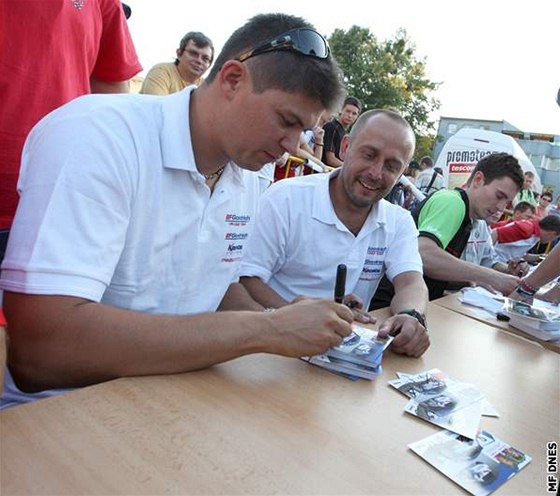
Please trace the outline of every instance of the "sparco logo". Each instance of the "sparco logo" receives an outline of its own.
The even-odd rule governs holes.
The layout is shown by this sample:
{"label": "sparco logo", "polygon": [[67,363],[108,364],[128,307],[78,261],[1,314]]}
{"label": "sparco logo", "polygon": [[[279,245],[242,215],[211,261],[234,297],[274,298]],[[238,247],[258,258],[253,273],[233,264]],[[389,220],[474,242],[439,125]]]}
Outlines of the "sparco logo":
{"label": "sparco logo", "polygon": [[249,236],[248,235],[247,233],[226,233],[225,238],[227,240],[240,240],[245,239]]}
{"label": "sparco logo", "polygon": [[451,151],[447,153],[447,164],[450,164],[452,162],[459,162],[466,163],[470,162],[475,163],[484,157],[494,152],[490,151],[476,149],[476,150]]}

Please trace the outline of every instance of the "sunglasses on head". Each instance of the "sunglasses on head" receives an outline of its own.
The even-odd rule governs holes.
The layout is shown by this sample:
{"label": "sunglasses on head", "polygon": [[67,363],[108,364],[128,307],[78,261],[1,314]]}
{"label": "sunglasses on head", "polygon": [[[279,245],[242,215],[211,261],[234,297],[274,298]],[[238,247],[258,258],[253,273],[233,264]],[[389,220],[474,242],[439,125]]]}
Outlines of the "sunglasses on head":
{"label": "sunglasses on head", "polygon": [[320,59],[324,59],[328,58],[330,51],[328,44],[325,38],[317,32],[309,28],[298,28],[287,31],[274,39],[244,53],[237,58],[238,61],[242,62],[247,60],[252,57],[268,52],[284,50],[297,52],[302,54]]}

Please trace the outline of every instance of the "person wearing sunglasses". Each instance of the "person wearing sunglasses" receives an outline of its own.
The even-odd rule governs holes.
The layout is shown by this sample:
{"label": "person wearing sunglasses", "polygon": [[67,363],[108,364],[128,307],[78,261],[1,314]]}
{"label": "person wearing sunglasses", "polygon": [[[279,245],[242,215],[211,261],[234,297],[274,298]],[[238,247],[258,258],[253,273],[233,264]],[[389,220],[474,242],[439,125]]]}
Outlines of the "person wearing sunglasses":
{"label": "person wearing sunglasses", "polygon": [[143,94],[164,95],[177,92],[192,84],[200,85],[203,81],[202,76],[209,69],[214,57],[214,47],[212,41],[203,33],[190,31],[181,40],[177,50],[175,62],[160,63],[151,68],[144,80],[140,92]]}
{"label": "person wearing sunglasses", "polygon": [[[25,148],[20,187],[21,200],[0,279],[11,342],[8,364],[15,381],[28,392],[77,387],[124,376],[178,373],[202,368],[250,353],[264,352],[294,357],[323,353],[351,332],[352,310],[331,300],[307,300],[273,312],[264,312],[237,281],[238,268],[251,232],[259,194],[257,170],[285,152],[295,152],[302,131],[313,126],[322,111],[336,109],[345,94],[341,73],[324,38],[305,19],[283,14],[263,14],[254,17],[230,36],[206,80],[199,87],[190,86],[174,94],[162,96],[129,95],[89,96],[74,101],[46,117],[32,131]],[[12,384],[2,398],[4,405],[28,399]]]}

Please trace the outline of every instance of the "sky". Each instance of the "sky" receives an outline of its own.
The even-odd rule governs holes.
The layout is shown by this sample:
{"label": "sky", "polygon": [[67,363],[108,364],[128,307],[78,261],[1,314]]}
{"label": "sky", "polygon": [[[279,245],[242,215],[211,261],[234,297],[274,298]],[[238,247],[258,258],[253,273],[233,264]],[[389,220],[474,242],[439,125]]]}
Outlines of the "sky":
{"label": "sky", "polygon": [[440,109],[432,116],[436,123],[440,116],[473,119],[505,120],[525,132],[560,134],[560,107],[555,103],[560,84],[560,0],[537,0],[521,2],[498,0],[471,0],[462,2],[437,0],[346,0],[342,2],[314,2],[301,0],[221,2],[176,0],[124,0],[132,9],[129,27],[145,74],[150,67],[159,62],[172,61],[181,38],[187,31],[201,31],[212,39],[218,52],[231,33],[257,13],[283,12],[303,17],[314,25],[321,34],[328,36],[337,28],[346,30],[355,25],[368,28],[380,40],[392,39],[399,28],[405,28],[415,47],[416,58],[425,59],[428,78],[441,83],[434,95],[441,103]]}

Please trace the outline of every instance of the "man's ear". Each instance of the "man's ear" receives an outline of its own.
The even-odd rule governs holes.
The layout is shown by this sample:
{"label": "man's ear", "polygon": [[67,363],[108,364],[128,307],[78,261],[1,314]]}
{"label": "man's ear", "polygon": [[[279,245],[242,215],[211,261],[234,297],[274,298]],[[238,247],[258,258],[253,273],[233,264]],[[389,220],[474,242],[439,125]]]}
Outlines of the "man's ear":
{"label": "man's ear", "polygon": [[348,134],[347,134],[345,135],[344,135],[341,141],[340,149],[339,154],[342,161],[344,161],[347,151],[349,146],[350,138]]}
{"label": "man's ear", "polygon": [[218,74],[219,81],[223,92],[227,99],[232,99],[244,84],[246,84],[251,81],[247,66],[240,62],[235,60],[228,60],[221,68]]}
{"label": "man's ear", "polygon": [[476,188],[477,188],[484,185],[485,177],[483,172],[482,171],[478,171],[474,174],[472,182],[470,183]]}
{"label": "man's ear", "polygon": [[178,48],[176,51],[176,57],[179,58],[180,58],[180,57],[182,54],[181,50]]}

